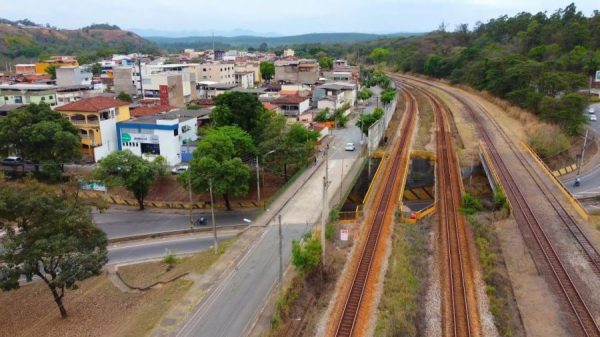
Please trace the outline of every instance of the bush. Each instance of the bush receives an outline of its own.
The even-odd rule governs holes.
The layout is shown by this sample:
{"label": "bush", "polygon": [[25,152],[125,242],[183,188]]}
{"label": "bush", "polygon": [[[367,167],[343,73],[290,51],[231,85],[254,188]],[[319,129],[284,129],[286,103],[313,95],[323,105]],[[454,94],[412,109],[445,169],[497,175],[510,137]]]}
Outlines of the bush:
{"label": "bush", "polygon": [[483,208],[482,204],[480,200],[474,196],[467,193],[463,195],[463,196],[460,209],[459,208],[460,212],[468,216],[470,216],[483,209]]}
{"label": "bush", "polygon": [[554,156],[569,149],[571,145],[569,137],[565,133],[561,131],[559,126],[544,123],[530,129],[528,133],[529,133],[528,143],[535,152],[542,158],[546,158]]}
{"label": "bush", "polygon": [[167,265],[167,271],[169,271],[175,267],[175,266],[179,261],[179,259],[173,254],[171,250],[167,249],[166,252],[166,254],[163,259],[163,263]]}
{"label": "bush", "polygon": [[319,238],[312,237],[303,243],[297,240],[292,240],[292,263],[296,269],[300,274],[305,275],[311,272],[319,265],[321,256],[322,248]]}
{"label": "bush", "polygon": [[326,122],[330,120],[329,108],[325,108],[325,109],[318,112],[313,119],[317,122]]}
{"label": "bush", "polygon": [[493,203],[496,209],[498,210],[508,208],[508,204],[506,196],[497,184],[496,188],[496,192],[494,192],[493,197]]}

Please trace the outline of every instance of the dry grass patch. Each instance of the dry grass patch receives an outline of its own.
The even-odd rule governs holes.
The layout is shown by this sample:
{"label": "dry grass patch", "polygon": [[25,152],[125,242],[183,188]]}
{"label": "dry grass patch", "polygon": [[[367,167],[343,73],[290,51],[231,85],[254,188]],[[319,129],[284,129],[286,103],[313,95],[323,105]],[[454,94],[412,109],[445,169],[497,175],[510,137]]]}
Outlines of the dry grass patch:
{"label": "dry grass patch", "polygon": [[10,292],[0,292],[0,308],[4,308],[0,317],[0,336],[45,336],[50,337],[91,336],[142,336],[148,333],[173,302],[181,297],[191,285],[190,281],[181,280],[147,292],[136,294],[122,293],[103,275],[83,281],[79,289],[68,292],[65,298],[65,305],[70,317],[62,320],[49,291],[45,285],[39,282],[27,285],[18,290]]}
{"label": "dry grass patch", "polygon": [[212,249],[188,256],[177,258],[177,262],[173,269],[167,271],[168,265],[162,261],[148,262],[129,265],[119,267],[119,274],[124,281],[131,286],[140,287],[145,287],[159,281],[165,282],[185,273],[190,273],[201,274],[207,271],[213,263],[215,263],[227,250],[235,240],[236,236],[232,238],[219,243],[219,253],[215,255]]}
{"label": "dry grass patch", "polygon": [[415,141],[413,147],[418,150],[431,150],[428,146],[432,141],[432,129],[434,122],[434,116],[432,108],[428,100],[421,94],[416,95],[418,101],[419,109],[418,111],[419,115],[418,124],[418,128]]}

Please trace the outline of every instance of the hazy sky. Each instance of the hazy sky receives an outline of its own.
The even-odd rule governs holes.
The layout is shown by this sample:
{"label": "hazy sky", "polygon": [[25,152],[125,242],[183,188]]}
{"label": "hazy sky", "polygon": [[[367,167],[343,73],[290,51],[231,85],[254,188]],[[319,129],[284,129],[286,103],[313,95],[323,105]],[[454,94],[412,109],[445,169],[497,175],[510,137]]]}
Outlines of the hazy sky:
{"label": "hazy sky", "polygon": [[[573,1],[541,0],[314,0],[168,0],[61,0],[52,2],[37,0],[0,0],[0,16],[9,19],[28,18],[35,22],[46,23],[63,28],[78,28],[93,23],[109,23],[118,25],[123,28],[138,28],[170,31],[195,30],[199,31],[244,29],[259,32],[274,32],[280,34],[295,34],[315,32],[360,32],[379,33],[402,32],[422,32],[436,29],[443,20],[452,29],[458,23],[467,23],[471,26],[478,20],[485,21],[504,14],[512,15],[522,11],[534,12],[545,11],[552,12],[567,5]],[[595,8],[600,10],[599,1],[576,1],[577,8],[589,17]]]}

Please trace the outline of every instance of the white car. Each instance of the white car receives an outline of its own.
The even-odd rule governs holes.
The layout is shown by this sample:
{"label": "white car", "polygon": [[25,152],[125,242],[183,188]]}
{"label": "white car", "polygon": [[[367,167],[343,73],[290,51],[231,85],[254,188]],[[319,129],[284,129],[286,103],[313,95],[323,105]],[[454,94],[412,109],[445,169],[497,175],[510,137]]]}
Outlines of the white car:
{"label": "white car", "polygon": [[593,107],[591,107],[588,109],[588,113],[591,114],[595,114],[595,111]]}
{"label": "white car", "polygon": [[353,151],[355,150],[355,146],[354,143],[347,143],[345,146],[345,151]]}
{"label": "white car", "polygon": [[189,167],[186,165],[181,165],[183,166],[179,166],[172,169],[171,172],[174,175],[178,175],[183,173],[187,171],[188,171]]}
{"label": "white car", "polygon": [[595,115],[590,115],[590,121],[596,121],[597,120],[597,116]]}

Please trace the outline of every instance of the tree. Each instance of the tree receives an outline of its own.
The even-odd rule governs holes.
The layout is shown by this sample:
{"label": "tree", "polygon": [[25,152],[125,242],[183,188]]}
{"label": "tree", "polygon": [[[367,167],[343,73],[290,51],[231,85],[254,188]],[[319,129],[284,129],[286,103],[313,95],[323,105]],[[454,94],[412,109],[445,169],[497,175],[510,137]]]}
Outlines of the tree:
{"label": "tree", "polygon": [[322,56],[319,60],[319,65],[321,69],[331,69],[333,66],[333,58],[330,57],[325,55],[326,56]]}
{"label": "tree", "polygon": [[357,125],[361,125],[360,126],[361,129],[364,134],[368,135],[368,131],[370,127],[380,119],[384,114],[384,110],[378,107],[374,109],[373,113],[369,114],[364,114],[360,116],[358,120]]}
{"label": "tree", "polygon": [[131,96],[127,93],[123,91],[121,91],[117,96],[116,98],[123,101],[128,102],[132,102],[132,100]]}
{"label": "tree", "polygon": [[369,88],[364,88],[358,92],[358,97],[359,99],[364,101],[369,99],[372,97],[373,93]]}
{"label": "tree", "polygon": [[63,164],[77,160],[81,157],[81,140],[79,134],[79,130],[57,112],[51,110],[47,104],[31,104],[23,108],[15,110],[0,120],[0,154],[5,155],[15,154],[25,159],[33,161],[36,165],[36,170],[42,165],[45,172],[55,178]]}
{"label": "tree", "polygon": [[22,276],[29,282],[35,275],[46,284],[51,292],[63,318],[67,317],[67,312],[63,304],[66,289],[77,289],[79,281],[101,273],[102,267],[107,261],[107,239],[105,234],[95,226],[92,220],[90,208],[81,204],[75,195],[59,195],[30,180],[24,187],[14,188],[14,186],[4,185],[0,186],[0,228],[6,231],[6,235],[0,239],[3,249],[0,253],[0,288],[5,291],[19,289]]}
{"label": "tree", "polygon": [[260,62],[260,70],[262,79],[266,81],[270,81],[274,77],[275,73],[275,66],[273,62],[262,61],[264,62]]}
{"label": "tree", "polygon": [[59,66],[52,64],[53,65],[49,65],[45,70],[46,74],[48,74],[52,80],[55,80],[56,78],[56,71],[59,67]]}
{"label": "tree", "polygon": [[232,125],[235,125],[247,132],[256,140],[261,134],[261,124],[260,126],[261,115],[265,111],[261,103],[255,95],[247,93],[235,92],[230,92],[218,96],[214,98],[216,106],[211,113],[212,118],[216,127]]}
{"label": "tree", "polygon": [[261,52],[266,52],[268,48],[268,44],[266,42],[262,42],[259,46],[258,50]]}
{"label": "tree", "polygon": [[123,186],[129,191],[133,193],[138,203],[140,210],[144,210],[144,200],[160,169],[160,166],[135,155],[130,150],[125,150],[112,153],[100,161],[99,166],[95,169],[93,174],[96,179],[103,181],[109,186]]}
{"label": "tree", "polygon": [[92,74],[96,76],[99,76],[102,72],[102,65],[100,63],[96,62],[97,63],[92,64],[91,69]]}
{"label": "tree", "polygon": [[375,63],[381,63],[386,61],[390,55],[390,53],[388,49],[379,47],[374,49],[373,50],[368,57]]}
{"label": "tree", "polygon": [[240,128],[229,126],[215,129],[206,133],[195,150],[191,161],[189,171],[179,176],[179,182],[184,185],[191,178],[192,190],[196,193],[205,193],[209,191],[211,185],[214,194],[223,196],[227,211],[232,209],[229,199],[230,195],[239,197],[245,195],[249,192],[250,170],[238,156],[243,151],[251,150],[251,137]]}
{"label": "tree", "polygon": [[395,89],[386,89],[386,90],[382,92],[380,97],[382,102],[387,105],[388,104],[389,104],[394,100],[396,93]]}
{"label": "tree", "polygon": [[297,240],[292,240],[292,263],[294,266],[301,274],[306,275],[313,271],[319,264],[321,259],[322,246],[318,237],[310,237],[306,242],[302,243]]}

